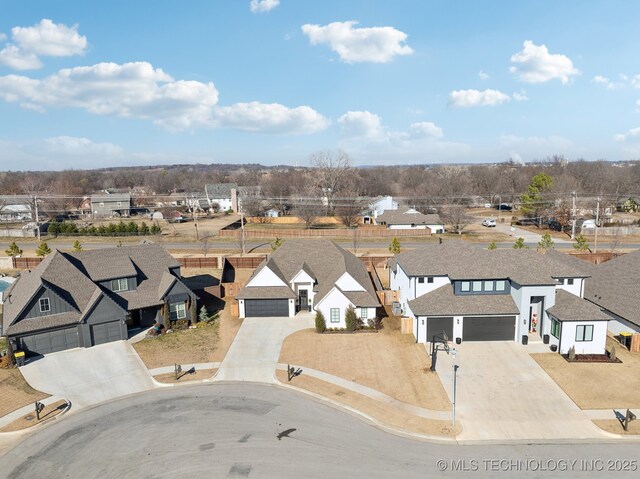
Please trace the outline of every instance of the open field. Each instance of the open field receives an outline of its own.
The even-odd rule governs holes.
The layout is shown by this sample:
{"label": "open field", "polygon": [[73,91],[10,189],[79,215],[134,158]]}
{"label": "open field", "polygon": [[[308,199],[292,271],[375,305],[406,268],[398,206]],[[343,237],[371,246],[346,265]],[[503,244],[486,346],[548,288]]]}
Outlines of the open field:
{"label": "open field", "polygon": [[625,435],[640,435],[640,419],[629,423],[628,429],[626,432],[620,422],[616,419],[611,420],[595,420],[593,421],[597,426],[606,431],[611,433]]}
{"label": "open field", "polygon": [[607,349],[616,344],[617,356],[623,363],[570,363],[556,353],[531,354],[533,358],[581,409],[640,408],[640,353],[631,353],[618,344],[613,339],[607,338]]}
{"label": "open field", "polygon": [[15,410],[33,403],[38,400],[46,399],[49,395],[33,389],[24,379],[18,368],[0,368],[0,417],[1,417]]}
{"label": "open field", "polygon": [[400,335],[399,330],[390,324],[393,320],[385,319],[385,329],[378,333],[358,334],[318,334],[312,329],[299,331],[286,338],[283,345],[279,362],[315,369],[370,387],[406,403],[435,410],[450,410],[451,404],[437,375],[429,371],[430,360],[422,346],[415,343],[411,335]]}

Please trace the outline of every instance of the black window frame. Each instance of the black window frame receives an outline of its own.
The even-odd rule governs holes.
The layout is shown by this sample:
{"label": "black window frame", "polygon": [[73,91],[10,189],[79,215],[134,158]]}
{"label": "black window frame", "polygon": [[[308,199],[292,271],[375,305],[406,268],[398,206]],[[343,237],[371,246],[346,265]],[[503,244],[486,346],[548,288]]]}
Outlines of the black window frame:
{"label": "black window frame", "polygon": [[424,284],[424,277],[419,277],[418,279],[418,283],[420,284]]}
{"label": "black window frame", "polygon": [[430,276],[431,277],[427,277],[427,283],[434,283],[434,278]]}
{"label": "black window frame", "polygon": [[[560,339],[561,330],[560,323],[561,322],[554,318],[551,318],[550,334],[557,339]],[[555,329],[555,334],[554,332]]]}
{"label": "black window frame", "polygon": [[573,285],[574,283],[574,278],[567,278],[567,283],[565,284],[569,285]]}
{"label": "black window frame", "polygon": [[[591,342],[593,341],[593,337],[594,325],[592,324],[587,324],[583,325],[576,325],[575,341],[578,342]],[[586,336],[586,331],[587,331],[590,330],[590,339],[585,339],[587,335]],[[579,339],[579,330],[582,329],[582,332],[581,339]]]}

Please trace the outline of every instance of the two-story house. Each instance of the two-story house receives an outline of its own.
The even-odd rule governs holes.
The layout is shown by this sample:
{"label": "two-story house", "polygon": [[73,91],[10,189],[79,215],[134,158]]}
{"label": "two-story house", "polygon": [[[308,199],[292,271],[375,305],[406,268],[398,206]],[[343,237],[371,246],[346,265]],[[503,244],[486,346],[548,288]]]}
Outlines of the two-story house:
{"label": "two-story house", "polygon": [[288,240],[265,260],[256,270],[237,296],[240,317],[293,317],[299,312],[321,311],[329,328],[345,328],[345,311],[350,307],[355,308],[357,315],[365,322],[376,317],[376,310],[380,305],[371,279],[365,266],[356,256],[329,240]]}
{"label": "two-story house", "polygon": [[607,322],[612,318],[595,305],[583,299],[585,282],[588,277],[578,260],[554,251],[543,254],[530,250],[497,249],[492,251],[456,242],[428,245],[396,256],[390,268],[390,287],[399,292],[399,299],[403,313],[413,319],[413,332],[418,342],[426,343],[444,332],[450,341],[529,341],[542,340],[558,347],[564,354],[574,344],[578,353],[603,353],[606,341]]}
{"label": "two-story house", "polygon": [[128,338],[128,328],[148,327],[157,322],[164,324],[167,317],[171,320],[190,319],[190,308],[197,308],[197,296],[181,281],[180,264],[159,245],[145,244],[70,253],[55,251],[49,255],[32,271],[24,272],[5,294],[4,303],[3,331],[14,348],[37,354],[44,354],[76,347],[85,347]]}
{"label": "two-story house", "polygon": [[128,192],[124,193],[120,192],[111,192],[108,190],[103,191],[105,192],[91,195],[91,205],[92,217],[97,218],[124,217],[129,216],[132,208],[132,195]]}

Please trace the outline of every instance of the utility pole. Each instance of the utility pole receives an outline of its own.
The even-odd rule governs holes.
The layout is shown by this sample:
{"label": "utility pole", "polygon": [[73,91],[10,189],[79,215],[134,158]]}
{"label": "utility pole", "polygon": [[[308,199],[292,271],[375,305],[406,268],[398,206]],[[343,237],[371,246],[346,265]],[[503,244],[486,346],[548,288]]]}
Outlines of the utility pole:
{"label": "utility pole", "polygon": [[456,363],[457,350],[454,347],[451,351],[452,359],[452,370],[453,376],[452,381],[452,427],[456,428],[455,427],[456,402],[457,373],[459,367]]}
{"label": "utility pole", "polygon": [[572,240],[575,240],[576,217],[576,193],[574,190],[572,193],[572,207],[571,220],[572,224],[571,237]]}
{"label": "utility pole", "polygon": [[40,227],[39,222],[38,203],[38,199],[36,194],[34,197],[35,211],[35,217],[37,233],[37,237],[38,241],[41,241]]}
{"label": "utility pole", "polygon": [[246,254],[245,253],[245,238],[244,219],[244,214],[242,210],[243,209],[240,209],[241,219],[241,241],[242,255]]}
{"label": "utility pole", "polygon": [[600,199],[598,196],[597,201],[596,217],[595,226],[595,230],[594,249],[594,253],[597,253],[597,245],[598,235],[599,219],[599,215]]}

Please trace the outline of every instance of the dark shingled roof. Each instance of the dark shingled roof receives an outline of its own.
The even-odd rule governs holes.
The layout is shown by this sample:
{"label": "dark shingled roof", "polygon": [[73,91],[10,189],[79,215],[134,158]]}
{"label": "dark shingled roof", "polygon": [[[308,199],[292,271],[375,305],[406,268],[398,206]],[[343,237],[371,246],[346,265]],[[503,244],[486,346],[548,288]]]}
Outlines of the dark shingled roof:
{"label": "dark shingled roof", "polygon": [[561,262],[555,256],[556,252],[546,254],[542,254],[530,249],[504,249],[490,250],[469,245],[460,241],[449,241],[442,244],[428,244],[414,250],[396,255],[396,263],[410,276],[448,276],[451,280],[508,278],[521,285],[556,285],[554,278],[569,277],[589,277],[579,263]]}
{"label": "dark shingled roof", "polygon": [[594,304],[573,294],[558,288],[556,291],[556,304],[546,311],[560,321],[576,321],[591,320],[589,321],[604,320],[602,321],[613,319],[609,315],[604,312],[601,308]]}
{"label": "dark shingled roof", "polygon": [[240,299],[295,299],[296,296],[292,289],[286,286],[278,286],[274,287],[264,286],[255,287],[243,288],[235,298]]}
{"label": "dark shingled roof", "polygon": [[492,315],[519,314],[518,309],[510,294],[494,295],[455,295],[453,291],[453,285],[449,284],[440,287],[409,302],[409,306],[414,315],[418,316],[483,315]]}
{"label": "dark shingled roof", "polygon": [[235,183],[218,183],[216,184],[209,184],[205,185],[206,196],[211,199],[231,199],[231,189],[238,189],[238,185]]}
{"label": "dark shingled roof", "polygon": [[[317,281],[314,303],[318,304],[335,286],[336,281],[347,271],[365,290],[352,298],[367,303],[363,304],[353,303],[357,306],[379,306],[374,287],[364,264],[354,255],[329,240],[318,240],[306,239],[304,240],[288,240],[265,260],[253,273],[252,278],[256,276],[264,267],[268,267],[288,285],[293,278],[303,269]],[[258,287],[245,286],[237,297],[242,299],[259,298],[249,291]],[[341,291],[346,295],[353,292]]]}
{"label": "dark shingled roof", "polygon": [[[70,253],[63,253],[56,250],[45,258],[33,271],[23,273],[7,293],[4,306],[3,329],[6,334],[14,334],[76,323],[80,321],[95,302],[104,294],[125,310],[132,310],[161,304],[164,295],[173,282],[181,280],[170,273],[170,268],[180,267],[180,263],[170,255],[160,245],[152,244],[141,245],[127,246]],[[48,288],[58,295],[72,307],[74,312],[31,318],[11,324],[22,315],[22,311],[42,287]],[[136,275],[138,283],[137,290],[114,293],[96,284],[107,279]]]}
{"label": "dark shingled roof", "polygon": [[614,314],[640,327],[640,251],[635,251],[618,257],[593,267],[591,278],[586,282],[584,298],[604,308]]}

